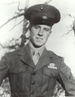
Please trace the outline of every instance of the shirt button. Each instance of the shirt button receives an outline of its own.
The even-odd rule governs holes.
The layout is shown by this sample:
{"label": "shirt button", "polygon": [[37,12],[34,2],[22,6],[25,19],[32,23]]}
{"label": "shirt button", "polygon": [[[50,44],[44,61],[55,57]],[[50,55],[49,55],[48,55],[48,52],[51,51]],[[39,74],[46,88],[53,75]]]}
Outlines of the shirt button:
{"label": "shirt button", "polygon": [[35,75],[36,73],[37,72],[32,72],[32,75]]}
{"label": "shirt button", "polygon": [[32,81],[31,84],[34,85],[35,83],[35,81]]}
{"label": "shirt button", "polygon": [[30,97],[33,97],[34,93],[34,91],[31,91],[31,93]]}

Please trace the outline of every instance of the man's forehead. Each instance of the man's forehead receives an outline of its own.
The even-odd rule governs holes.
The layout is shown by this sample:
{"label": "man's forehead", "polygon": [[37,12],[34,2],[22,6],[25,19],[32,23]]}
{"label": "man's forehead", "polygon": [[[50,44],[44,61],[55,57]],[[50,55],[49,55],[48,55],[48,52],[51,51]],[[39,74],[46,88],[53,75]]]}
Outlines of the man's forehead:
{"label": "man's forehead", "polygon": [[52,26],[39,24],[35,24],[37,25],[32,25],[32,27],[36,27],[45,28],[52,28]]}

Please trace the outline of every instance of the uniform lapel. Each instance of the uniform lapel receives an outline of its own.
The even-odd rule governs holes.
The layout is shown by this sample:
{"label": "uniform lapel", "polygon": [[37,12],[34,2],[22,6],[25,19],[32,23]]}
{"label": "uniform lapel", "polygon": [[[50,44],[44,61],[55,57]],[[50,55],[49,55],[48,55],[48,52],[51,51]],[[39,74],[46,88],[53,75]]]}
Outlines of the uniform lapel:
{"label": "uniform lapel", "polygon": [[38,62],[36,66],[36,70],[37,70],[43,67],[43,66],[48,65],[51,61],[51,57],[53,56],[50,56],[50,52],[45,49],[47,48],[45,48]]}
{"label": "uniform lapel", "polygon": [[27,44],[22,50],[21,53],[20,51],[21,57],[20,58],[23,63],[27,65],[32,66],[34,69],[35,67],[35,66],[30,54],[30,50]]}
{"label": "uniform lapel", "polygon": [[[31,55],[30,55],[30,49],[29,49],[29,46],[27,45],[24,48],[22,48],[22,50],[19,52],[21,56],[20,59],[23,63],[27,65],[32,66],[33,68],[35,68],[35,71],[38,70],[44,66],[50,64],[52,62],[52,53],[50,54],[50,51],[47,51],[46,48],[44,50],[42,54],[40,57],[38,63],[35,65],[31,57]],[[36,68],[35,67],[36,67]]]}

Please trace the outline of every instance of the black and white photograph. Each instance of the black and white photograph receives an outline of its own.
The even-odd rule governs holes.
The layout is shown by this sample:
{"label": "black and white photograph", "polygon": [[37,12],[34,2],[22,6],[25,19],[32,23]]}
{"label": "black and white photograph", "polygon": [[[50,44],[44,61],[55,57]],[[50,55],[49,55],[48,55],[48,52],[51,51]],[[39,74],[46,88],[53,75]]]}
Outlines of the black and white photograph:
{"label": "black and white photograph", "polygon": [[75,97],[75,0],[1,0],[0,3],[0,97],[67,97],[65,96],[71,97]]}

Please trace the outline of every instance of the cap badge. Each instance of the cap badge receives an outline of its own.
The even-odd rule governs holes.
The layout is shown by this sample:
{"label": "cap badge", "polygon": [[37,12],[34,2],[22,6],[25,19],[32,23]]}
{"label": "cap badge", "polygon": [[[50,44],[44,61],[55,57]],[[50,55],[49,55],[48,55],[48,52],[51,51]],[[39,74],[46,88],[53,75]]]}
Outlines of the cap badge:
{"label": "cap badge", "polygon": [[43,10],[43,7],[41,7],[41,10]]}
{"label": "cap badge", "polygon": [[48,66],[48,68],[55,69],[57,69],[57,66],[56,68],[55,63],[50,63]]}
{"label": "cap badge", "polygon": [[40,8],[42,11],[44,8],[42,4]]}

